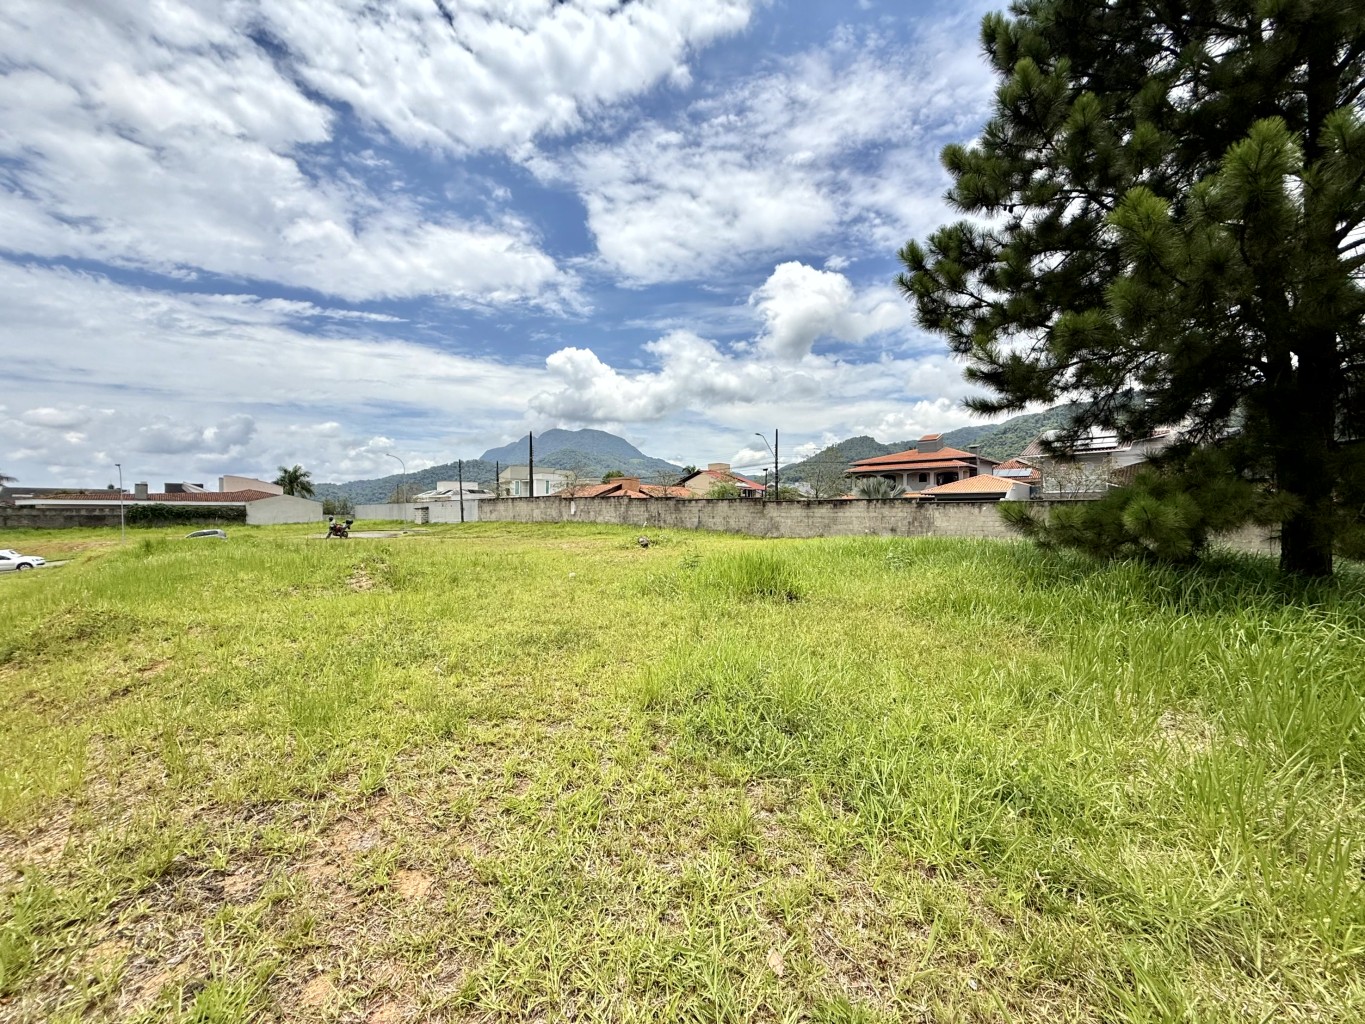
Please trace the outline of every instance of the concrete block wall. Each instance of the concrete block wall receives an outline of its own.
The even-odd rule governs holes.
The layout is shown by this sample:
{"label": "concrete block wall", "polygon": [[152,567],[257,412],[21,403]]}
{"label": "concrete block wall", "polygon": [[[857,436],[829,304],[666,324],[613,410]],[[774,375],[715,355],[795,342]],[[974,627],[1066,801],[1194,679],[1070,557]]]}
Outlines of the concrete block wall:
{"label": "concrete block wall", "polygon": [[[649,528],[702,529],[770,537],[804,537],[870,535],[963,537],[990,539],[1016,539],[999,518],[999,503],[880,501],[765,502],[749,499],[724,500],[686,499],[639,500],[622,498],[567,500],[553,497],[486,500],[465,503],[465,522],[581,522]],[[52,528],[119,525],[118,505],[71,507],[0,507],[0,528]],[[1278,539],[1273,528],[1249,526],[1215,539],[1214,543],[1235,550],[1277,557]],[[414,503],[357,505],[356,518],[413,521]],[[422,506],[430,509],[430,522],[459,522],[458,503],[432,503]],[[1049,508],[1060,502],[1032,502],[1034,508]]]}
{"label": "concrete block wall", "polygon": [[87,527],[117,527],[121,524],[118,504],[110,506],[50,506],[14,507],[0,506],[0,529],[66,528]]}
{"label": "concrete block wall", "polygon": [[947,536],[1004,539],[1012,536],[999,519],[996,503],[928,503],[863,500],[764,502],[753,500],[642,500],[622,498],[571,500],[549,497],[530,499],[492,499],[481,502],[482,521],[533,522],[580,522],[645,527],[712,530],[761,536],[793,538],[850,535]]}
{"label": "concrete block wall", "polygon": [[[743,533],[756,536],[790,538],[857,535],[928,536],[1018,540],[1000,518],[998,502],[936,502],[853,500],[767,502],[741,499],[666,499],[644,500],[621,498],[570,500],[553,497],[489,500],[480,502],[482,521],[527,522],[574,522]],[[1215,543],[1230,549],[1259,554],[1278,555],[1278,540],[1265,527],[1248,527],[1216,539]],[[1031,508],[1046,510],[1062,502],[1031,502]]]}

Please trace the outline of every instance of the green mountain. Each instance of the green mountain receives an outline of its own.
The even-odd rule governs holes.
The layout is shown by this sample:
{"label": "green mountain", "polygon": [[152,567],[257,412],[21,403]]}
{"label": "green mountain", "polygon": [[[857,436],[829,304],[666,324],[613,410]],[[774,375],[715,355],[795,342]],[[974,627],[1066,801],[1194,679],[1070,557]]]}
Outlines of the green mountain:
{"label": "green mountain", "polygon": [[[580,478],[596,480],[609,471],[617,470],[629,476],[638,476],[647,481],[659,479],[681,473],[681,468],[663,460],[647,456],[624,439],[605,431],[586,429],[574,431],[552,429],[535,438],[535,461],[537,466],[575,472]],[[527,463],[528,443],[526,438],[520,438],[510,444],[486,451],[481,457],[483,461],[497,461],[504,465],[523,465]]]}
{"label": "green mountain", "polygon": [[946,445],[962,449],[971,444],[979,444],[981,454],[989,458],[1003,461],[1015,456],[1041,433],[1066,426],[1076,405],[1068,404],[1031,414],[1022,414],[1000,423],[967,426],[945,433],[943,440]]}
{"label": "green mountain", "polygon": [[[382,503],[396,492],[404,478],[402,474],[395,473],[384,477],[340,483],[320,483],[314,485],[315,497],[320,500],[330,497],[348,496],[355,503]],[[409,488],[422,491],[434,488],[438,481],[458,479],[458,465],[452,462],[408,473],[406,479]],[[474,481],[491,490],[495,479],[494,463],[478,460],[465,460],[463,464],[463,477],[466,482]]]}
{"label": "green mountain", "polygon": [[[537,467],[562,470],[573,474],[583,481],[598,481],[606,472],[614,470],[652,482],[681,476],[681,468],[665,461],[645,455],[624,439],[603,431],[587,429],[575,431],[553,429],[535,438],[535,460]],[[384,502],[398,490],[404,476],[396,473],[378,478],[337,483],[319,483],[314,486],[315,496],[320,500],[330,497],[348,497],[357,504]],[[463,461],[463,477],[466,482],[473,481],[492,491],[498,467],[527,464],[527,440],[523,438],[511,444],[485,452],[481,458]],[[406,477],[410,489],[421,491],[433,489],[439,480],[457,480],[457,463],[452,462],[408,473]]]}
{"label": "green mountain", "polygon": [[805,460],[781,467],[782,482],[795,484],[802,482],[815,485],[822,490],[841,491],[845,488],[839,483],[844,472],[851,463],[859,460],[904,450],[913,446],[913,442],[880,443],[870,436],[860,435],[834,444]]}

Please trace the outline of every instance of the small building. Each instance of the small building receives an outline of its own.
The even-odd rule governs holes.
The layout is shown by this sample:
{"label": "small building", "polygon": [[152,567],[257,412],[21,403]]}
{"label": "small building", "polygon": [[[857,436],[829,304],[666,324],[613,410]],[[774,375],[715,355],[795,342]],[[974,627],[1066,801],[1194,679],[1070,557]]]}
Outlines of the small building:
{"label": "small building", "polygon": [[679,480],[677,485],[689,491],[688,496],[699,497],[707,497],[715,486],[725,484],[737,486],[740,498],[763,498],[765,491],[765,486],[732,471],[729,463],[716,462],[708,464],[706,470],[699,470]]}
{"label": "small building", "polygon": [[561,471],[549,469],[537,469],[534,476],[534,488],[528,479],[529,469],[527,465],[504,467],[497,478],[499,495],[507,497],[520,497],[550,495],[561,490],[569,484],[569,475]]}
{"label": "small building", "polygon": [[16,498],[14,504],[20,507],[51,508],[98,507],[106,509],[151,504],[161,504],[192,507],[239,507],[245,510],[246,522],[251,525],[316,522],[323,518],[321,503],[308,499],[252,489],[224,492],[193,491],[171,492],[149,492],[147,483],[136,483],[132,493],[115,491],[71,492],[57,495]]}
{"label": "small building", "polygon": [[853,478],[883,477],[904,488],[907,493],[915,493],[981,475],[989,475],[998,463],[971,450],[965,451],[942,444],[942,434],[930,434],[921,438],[914,449],[855,461],[847,472]]}
{"label": "small building", "polygon": [[925,501],[971,501],[975,502],[998,501],[1025,501],[1030,498],[1031,488],[1027,482],[988,474],[980,474],[924,489],[919,492],[907,492],[905,497]]}
{"label": "small building", "polygon": [[471,481],[438,481],[433,489],[415,495],[411,501],[418,502],[449,501],[475,501],[496,497],[492,492],[482,489],[478,483]]}
{"label": "small building", "polygon": [[557,496],[567,499],[590,499],[611,497],[615,498],[622,497],[632,499],[693,498],[695,494],[686,487],[649,484],[642,483],[639,477],[617,477],[605,483],[576,485],[564,488],[557,492]]}
{"label": "small building", "polygon": [[1060,431],[1048,431],[1036,438],[1020,453],[1016,460],[1036,468],[1040,478],[1035,487],[1035,496],[1043,498],[1092,498],[1101,496],[1120,483],[1123,477],[1131,475],[1131,468],[1146,462],[1179,439],[1179,431],[1172,428],[1159,429],[1146,437],[1124,441],[1113,431],[1091,428],[1059,453],[1053,453],[1050,443],[1062,436]]}

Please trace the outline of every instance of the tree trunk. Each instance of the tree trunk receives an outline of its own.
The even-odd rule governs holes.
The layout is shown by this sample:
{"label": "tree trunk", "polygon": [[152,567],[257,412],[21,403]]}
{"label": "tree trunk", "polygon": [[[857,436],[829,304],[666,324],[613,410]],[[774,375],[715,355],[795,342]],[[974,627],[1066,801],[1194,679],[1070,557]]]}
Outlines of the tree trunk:
{"label": "tree trunk", "polygon": [[1279,396],[1274,420],[1276,488],[1298,499],[1301,506],[1281,524],[1281,570],[1301,576],[1324,577],[1332,575],[1335,519],[1334,488],[1336,477],[1334,458],[1338,385],[1334,333],[1321,327],[1309,326],[1297,330],[1293,347],[1298,359],[1293,384]]}
{"label": "tree trunk", "polygon": [[1281,544],[1280,567],[1283,572],[1310,577],[1329,577],[1333,571],[1333,510],[1330,492],[1325,496],[1302,494],[1283,488],[1305,502],[1303,506],[1281,525]]}
{"label": "tree trunk", "polygon": [[[1335,522],[1334,494],[1338,468],[1335,464],[1338,407],[1341,394],[1341,375],[1335,319],[1340,303],[1338,253],[1333,233],[1337,222],[1329,203],[1325,207],[1318,181],[1311,175],[1304,180],[1302,261],[1306,273],[1293,316],[1282,324],[1297,360],[1293,384],[1278,404],[1282,425],[1291,429],[1277,431],[1276,462],[1278,488],[1298,498],[1303,505],[1281,525],[1281,570],[1303,576],[1324,577],[1332,575]],[[1337,102],[1340,73],[1332,63],[1334,35],[1330,18],[1316,18],[1301,30],[1309,48],[1308,74],[1305,86],[1306,120],[1303,136],[1305,168],[1321,168],[1323,126]]]}

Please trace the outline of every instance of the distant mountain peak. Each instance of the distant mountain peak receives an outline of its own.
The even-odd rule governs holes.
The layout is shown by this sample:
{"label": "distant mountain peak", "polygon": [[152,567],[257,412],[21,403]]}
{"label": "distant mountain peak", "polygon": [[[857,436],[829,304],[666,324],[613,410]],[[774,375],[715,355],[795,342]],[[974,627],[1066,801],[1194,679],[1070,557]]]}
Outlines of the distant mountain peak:
{"label": "distant mountain peak", "polygon": [[[609,459],[616,458],[626,460],[650,460],[647,456],[623,438],[605,431],[589,428],[574,430],[555,428],[535,436],[535,453],[538,459],[550,456],[560,450],[569,449],[592,456]],[[528,439],[521,437],[506,445],[486,451],[481,457],[485,461],[525,464],[528,453]]]}
{"label": "distant mountain peak", "polygon": [[[645,455],[624,439],[605,431],[588,428],[573,431],[556,428],[535,436],[535,457],[538,468],[567,470],[583,480],[597,480],[608,471],[618,470],[629,476],[639,476],[649,482],[681,474],[680,468],[666,461]],[[318,497],[346,496],[359,503],[385,501],[403,481],[420,490],[431,489],[439,480],[455,480],[460,469],[452,462],[405,474],[394,474],[380,478],[339,483],[317,483],[314,488]],[[527,439],[523,437],[511,444],[488,450],[480,459],[464,460],[463,478],[491,488],[497,471],[510,465],[525,465],[527,458]]]}

